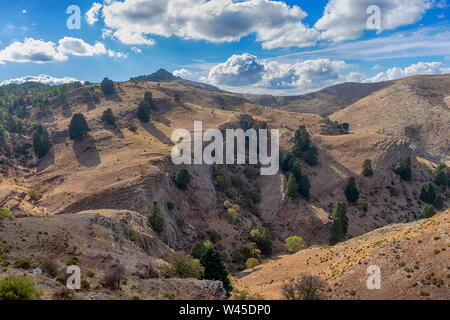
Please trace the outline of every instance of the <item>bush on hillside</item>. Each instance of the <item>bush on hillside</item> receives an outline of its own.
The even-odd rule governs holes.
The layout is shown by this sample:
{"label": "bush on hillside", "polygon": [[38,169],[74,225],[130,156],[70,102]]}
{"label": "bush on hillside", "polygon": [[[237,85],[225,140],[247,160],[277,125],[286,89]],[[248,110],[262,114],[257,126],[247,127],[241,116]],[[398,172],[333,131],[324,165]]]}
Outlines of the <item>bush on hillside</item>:
{"label": "bush on hillside", "polygon": [[180,168],[176,173],[175,177],[175,181],[179,189],[184,190],[186,190],[190,182],[191,178],[191,176],[188,170],[184,168]]}
{"label": "bush on hillside", "polygon": [[182,252],[176,252],[172,254],[169,260],[169,266],[166,273],[169,277],[178,278],[195,278],[199,279],[203,277],[205,269],[200,263],[199,259],[194,259],[190,256]]}
{"label": "bush on hillside", "polygon": [[0,300],[34,300],[38,299],[38,293],[33,283],[30,279],[25,276],[18,277],[14,276],[9,276],[0,281]]}

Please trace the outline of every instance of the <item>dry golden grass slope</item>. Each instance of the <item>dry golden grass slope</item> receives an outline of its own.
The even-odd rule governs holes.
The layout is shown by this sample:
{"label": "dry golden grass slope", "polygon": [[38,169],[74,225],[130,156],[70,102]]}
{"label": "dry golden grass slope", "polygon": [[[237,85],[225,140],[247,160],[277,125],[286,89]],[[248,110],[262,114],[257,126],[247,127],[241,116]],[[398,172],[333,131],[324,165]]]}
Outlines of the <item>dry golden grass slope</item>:
{"label": "dry golden grass slope", "polygon": [[[327,282],[327,287],[324,293],[323,299],[408,299],[412,300],[421,299],[450,299],[450,291],[449,287],[450,277],[450,210],[428,219],[406,224],[394,224],[360,236],[332,247],[325,247],[315,246],[291,255],[283,255],[265,262],[261,265],[251,270],[247,270],[235,276],[233,283],[240,291],[267,299],[282,299],[281,289],[284,284],[304,273],[317,275]],[[369,290],[366,283],[368,278],[367,267],[375,265],[381,268],[381,290]]]}
{"label": "dry golden grass slope", "polygon": [[351,131],[357,133],[379,133],[409,140],[419,154],[432,160],[446,162],[450,162],[450,75],[440,75],[438,76],[418,76],[397,80],[390,85],[367,96],[330,116],[332,120],[350,123]]}

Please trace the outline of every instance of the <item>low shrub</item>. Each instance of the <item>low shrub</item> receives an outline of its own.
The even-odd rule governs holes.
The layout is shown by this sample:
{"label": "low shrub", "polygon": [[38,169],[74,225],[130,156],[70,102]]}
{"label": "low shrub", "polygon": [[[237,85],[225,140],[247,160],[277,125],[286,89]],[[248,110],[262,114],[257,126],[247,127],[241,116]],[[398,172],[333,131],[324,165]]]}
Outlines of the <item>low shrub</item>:
{"label": "low shrub", "polygon": [[282,293],[285,299],[290,300],[321,300],[321,293],[324,289],[326,287],[326,283],[319,277],[313,275],[303,274],[296,279],[291,281],[283,286]]}
{"label": "low shrub", "polygon": [[238,212],[234,209],[232,208],[230,208],[226,211],[225,216],[225,217],[229,223],[234,224],[238,220],[239,216]]}
{"label": "low shrub", "polygon": [[0,208],[0,220],[8,219],[12,219],[13,218],[13,214],[11,210],[8,208]]}
{"label": "low shrub", "polygon": [[25,276],[19,277],[13,276],[9,276],[0,281],[0,300],[34,300],[38,299],[38,294],[33,283]]}
{"label": "low shrub", "polygon": [[209,248],[213,248],[213,247],[212,243],[208,240],[206,240],[201,242],[200,242],[195,245],[192,251],[192,256],[197,259],[199,259],[204,255]]}
{"label": "low shrub", "polygon": [[172,202],[168,202],[167,205],[168,210],[173,210],[175,207],[174,203]]}
{"label": "low shrub", "polygon": [[199,279],[203,276],[204,272],[204,267],[200,263],[199,259],[194,259],[190,256],[182,252],[175,252],[169,260],[169,266],[166,272],[167,276],[177,278],[195,278]]}
{"label": "low shrub", "polygon": [[52,277],[56,277],[58,273],[59,269],[59,267],[58,262],[54,259],[50,258],[46,258],[41,264],[41,268],[44,273]]}
{"label": "low shrub", "polygon": [[117,290],[120,288],[120,284],[124,276],[125,272],[125,267],[121,265],[119,265],[111,268],[104,276],[101,282],[101,284],[105,287],[113,290]]}
{"label": "low shrub", "polygon": [[249,258],[248,260],[247,258],[246,264],[245,262],[246,267],[250,269],[255,267],[259,265],[260,263],[258,259],[254,258]]}
{"label": "low shrub", "polygon": [[79,263],[78,257],[75,256],[71,258],[66,264],[68,266],[74,265],[78,265]]}
{"label": "low shrub", "polygon": [[27,269],[31,268],[33,264],[33,259],[30,257],[24,257],[16,259],[14,263],[14,267],[18,268]]}
{"label": "low shrub", "polygon": [[289,253],[295,253],[303,249],[304,247],[303,239],[301,237],[297,236],[292,236],[285,239],[285,246]]}

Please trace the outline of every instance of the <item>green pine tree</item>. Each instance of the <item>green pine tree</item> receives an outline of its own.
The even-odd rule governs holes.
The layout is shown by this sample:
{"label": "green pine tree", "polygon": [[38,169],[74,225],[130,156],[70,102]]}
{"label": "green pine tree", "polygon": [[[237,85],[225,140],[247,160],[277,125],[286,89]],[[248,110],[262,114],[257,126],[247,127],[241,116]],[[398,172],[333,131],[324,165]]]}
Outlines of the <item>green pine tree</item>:
{"label": "green pine tree", "polygon": [[448,167],[444,164],[440,164],[435,170],[434,172],[435,180],[436,185],[441,186],[444,190],[448,185],[449,187],[450,177],[450,171]]}
{"label": "green pine tree", "polygon": [[397,165],[394,169],[394,172],[399,175],[402,180],[407,181],[411,181],[412,177],[411,160],[410,156],[404,159],[400,159]]}
{"label": "green pine tree", "polygon": [[110,125],[114,127],[116,127],[116,119],[113,113],[111,108],[109,108],[105,110],[102,115],[101,120],[104,123]]}
{"label": "green pine tree", "polygon": [[165,224],[165,220],[163,215],[160,209],[157,201],[153,201],[150,210],[150,214],[147,216],[149,224],[155,232],[159,234],[164,230]]}
{"label": "green pine tree", "polygon": [[433,203],[434,207],[439,210],[443,210],[445,206],[444,200],[442,196],[438,195],[435,199]]}
{"label": "green pine tree", "polygon": [[295,156],[299,157],[303,154],[301,153],[309,150],[311,146],[311,141],[310,136],[306,129],[307,128],[304,125],[300,126],[298,130],[296,130],[294,137],[294,148],[293,152]]}
{"label": "green pine tree", "polygon": [[114,82],[111,80],[105,77],[101,83],[101,88],[104,94],[107,95],[111,95],[115,93],[115,91]]}
{"label": "green pine tree", "polygon": [[434,187],[431,183],[428,183],[423,186],[421,191],[420,198],[423,202],[431,204],[433,204],[435,200],[436,196],[436,191]]}
{"label": "green pine tree", "polygon": [[228,277],[229,274],[223,262],[223,258],[219,252],[212,248],[209,248],[206,252],[201,258],[200,263],[205,268],[204,273],[204,278],[210,280],[217,280],[222,281],[224,289],[229,293],[232,289],[231,283]]}
{"label": "green pine tree", "polygon": [[310,190],[311,186],[308,177],[305,175],[303,175],[300,184],[299,182],[299,186],[298,190],[300,195],[306,199],[309,199],[310,197]]}
{"label": "green pine tree", "polygon": [[435,215],[436,213],[435,207],[428,205],[424,207],[421,212],[421,218],[429,218]]}
{"label": "green pine tree", "polygon": [[348,218],[346,214],[347,208],[344,202],[338,202],[335,206],[332,216],[331,234],[331,238],[330,240],[333,245],[342,240],[343,240],[348,231]]}
{"label": "green pine tree", "polygon": [[345,190],[345,194],[348,201],[352,203],[354,203],[358,201],[359,197],[359,192],[356,185],[356,181],[354,177],[351,177],[349,180]]}
{"label": "green pine tree", "polygon": [[305,161],[308,165],[312,166],[316,166],[318,163],[318,151],[316,147],[314,146],[313,146],[308,150]]}
{"label": "green pine tree", "polygon": [[372,177],[374,173],[373,169],[372,168],[372,161],[369,159],[365,159],[362,165],[362,175],[366,177]]}
{"label": "green pine tree", "polygon": [[82,141],[87,135],[87,134],[90,130],[83,114],[79,113],[75,114],[74,114],[71,120],[69,127],[69,135],[70,139],[77,141]]}
{"label": "green pine tree", "polygon": [[296,199],[298,196],[299,195],[298,192],[299,185],[297,184],[295,175],[291,171],[286,187],[286,193],[288,197],[292,199]]}
{"label": "green pine tree", "polygon": [[139,103],[137,111],[137,116],[140,121],[144,123],[148,123],[150,120],[150,108],[148,104],[148,103],[144,102],[144,101]]}
{"label": "green pine tree", "polygon": [[0,147],[3,147],[6,143],[8,140],[8,136],[6,131],[4,127],[2,122],[0,120]]}
{"label": "green pine tree", "polygon": [[286,172],[292,171],[293,170],[293,166],[296,160],[297,161],[298,161],[296,157],[291,153],[290,152],[284,153],[285,152],[280,152],[280,157],[281,157],[280,161],[282,170]]}
{"label": "green pine tree", "polygon": [[175,177],[175,181],[179,189],[184,190],[186,190],[190,182],[191,178],[191,176],[188,170],[184,168],[180,168],[176,173]]}
{"label": "green pine tree", "polygon": [[151,109],[155,108],[154,107],[154,104],[152,92],[147,92],[149,91],[145,92],[144,97],[144,102],[147,103],[148,107]]}
{"label": "green pine tree", "polygon": [[32,136],[33,146],[35,152],[38,157],[41,158],[46,155],[51,148],[52,147],[52,143],[48,132],[42,125],[39,125],[36,130],[33,134]]}

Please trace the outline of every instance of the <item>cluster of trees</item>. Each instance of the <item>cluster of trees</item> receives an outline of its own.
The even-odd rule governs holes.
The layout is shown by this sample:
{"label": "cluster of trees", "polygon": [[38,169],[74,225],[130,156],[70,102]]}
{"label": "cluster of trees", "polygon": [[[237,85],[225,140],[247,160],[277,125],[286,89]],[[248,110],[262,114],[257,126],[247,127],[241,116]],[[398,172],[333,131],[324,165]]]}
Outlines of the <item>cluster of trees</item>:
{"label": "cluster of trees", "polygon": [[32,136],[33,147],[36,155],[40,158],[41,158],[46,155],[51,148],[52,147],[52,143],[48,132],[42,125],[38,125],[37,129],[35,131]]}
{"label": "cluster of trees", "polygon": [[[424,202],[428,205],[423,208],[421,215],[424,219],[430,217],[436,213],[436,209],[439,210],[443,210],[445,206],[444,199],[441,195],[438,194],[438,191],[433,184],[430,182],[424,185],[421,190],[420,196],[420,200]],[[440,187],[441,191],[445,191],[448,186],[450,186],[450,172],[448,167],[444,164],[440,164],[433,172],[434,176],[434,182],[436,186]]]}
{"label": "cluster of trees", "polygon": [[250,231],[250,235],[249,237],[250,241],[254,242],[263,255],[269,256],[272,255],[272,245],[273,239],[268,229],[264,228],[262,232],[257,229],[254,229]]}
{"label": "cluster of trees", "polygon": [[8,132],[13,133],[21,134],[25,133],[25,129],[23,124],[23,120],[17,118],[9,114],[6,123],[6,128]]}
{"label": "cluster of trees", "polygon": [[286,186],[286,193],[291,199],[295,199],[301,196],[306,199],[309,199],[310,195],[310,183],[308,177],[302,173],[301,165],[299,161],[292,153],[288,153],[283,159],[282,153],[279,154],[282,156],[281,163],[281,167],[284,172],[288,173],[288,182]]}
{"label": "cluster of trees", "polygon": [[294,135],[293,144],[294,144],[292,152],[280,152],[280,159],[281,169],[287,174],[288,180],[286,187],[286,193],[289,198],[295,199],[301,196],[306,199],[309,199],[311,186],[308,177],[302,173],[302,171],[299,158],[303,158],[306,163],[311,166],[316,166],[318,163],[318,151],[316,147],[312,145],[311,138],[305,126],[301,125]]}
{"label": "cluster of trees", "polygon": [[267,228],[262,231],[255,229],[251,230],[249,236],[249,241],[242,247],[235,250],[233,254],[233,260],[241,269],[246,268],[252,268],[259,265],[263,255],[268,256],[272,255],[273,251],[273,240],[272,236]]}
{"label": "cluster of trees", "polygon": [[241,269],[248,268],[252,268],[259,264],[261,260],[261,251],[254,242],[248,242],[242,247],[235,250],[233,254],[233,260]]}
{"label": "cluster of trees", "polygon": [[193,250],[193,257],[190,256],[184,253],[178,252],[174,253],[169,260],[169,266],[166,273],[169,277],[184,278],[192,278],[213,280],[217,280],[222,282],[225,290],[229,293],[232,289],[231,283],[228,276],[229,274],[224,264],[223,259],[219,251],[215,250],[211,243],[208,241],[203,241],[196,245]]}
{"label": "cluster of trees", "polygon": [[140,121],[144,123],[150,122],[150,118],[151,110],[155,108],[154,107],[153,97],[151,92],[145,92],[143,101],[140,102],[138,106],[137,112],[137,116]]}
{"label": "cluster of trees", "polygon": [[411,160],[410,156],[404,159],[401,158],[398,163],[396,167],[394,168],[394,172],[399,175],[402,180],[407,181],[411,181],[412,177]]}
{"label": "cluster of trees", "polygon": [[211,247],[204,252],[200,258],[193,258],[185,253],[179,252],[174,253],[169,260],[169,265],[165,273],[168,277],[185,278],[192,278],[213,280],[217,280],[222,282],[225,290],[229,293],[233,288],[229,279],[229,274],[225,266],[220,252]]}

